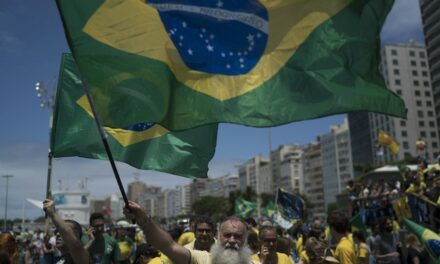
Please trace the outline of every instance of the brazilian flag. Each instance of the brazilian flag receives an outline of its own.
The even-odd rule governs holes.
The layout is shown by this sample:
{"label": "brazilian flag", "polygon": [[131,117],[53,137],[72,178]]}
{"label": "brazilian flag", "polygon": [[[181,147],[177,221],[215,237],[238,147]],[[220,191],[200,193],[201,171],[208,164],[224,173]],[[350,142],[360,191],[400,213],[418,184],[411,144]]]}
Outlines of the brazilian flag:
{"label": "brazilian flag", "polygon": [[68,42],[84,79],[89,86],[104,124],[110,127],[124,127],[134,124],[147,122],[160,124],[171,130],[181,130],[210,123],[227,122],[259,127],[273,126],[296,121],[355,111],[377,112],[404,118],[407,114],[403,100],[387,88],[378,70],[380,58],[380,34],[381,28],[393,4],[393,0],[244,0],[236,1],[214,0],[57,0]]}
{"label": "brazilian flag", "polygon": [[[207,177],[208,165],[214,154],[217,136],[217,125],[210,125],[179,132],[171,132],[159,125],[144,123],[122,128],[116,128],[104,127],[112,153],[115,159],[140,169],[155,170],[192,178],[198,178]],[[54,157],[76,156],[97,159],[104,159],[108,158],[102,143],[90,106],[86,97],[76,64],[71,54],[64,54],[62,59],[57,91],[51,140],[51,149]],[[121,104],[121,109],[125,108]]]}
{"label": "brazilian flag", "polygon": [[237,198],[235,201],[235,215],[242,218],[246,218],[252,216],[252,215],[255,210],[257,206],[256,203],[249,201],[246,200],[241,198]]}
{"label": "brazilian flag", "polygon": [[403,219],[404,224],[409,231],[410,232],[417,236],[419,240],[428,252],[431,258],[431,262],[436,264],[440,263],[440,235],[408,219]]}
{"label": "brazilian flag", "polygon": [[304,203],[303,199],[299,196],[298,195],[294,195],[288,192],[281,188],[278,189],[277,200],[277,208],[280,212],[283,217],[289,220],[298,219],[302,219],[302,218],[304,214]]}
{"label": "brazilian flag", "polygon": [[273,202],[269,202],[265,207],[262,212],[262,215],[269,217],[267,218],[272,218],[275,212],[275,206]]}

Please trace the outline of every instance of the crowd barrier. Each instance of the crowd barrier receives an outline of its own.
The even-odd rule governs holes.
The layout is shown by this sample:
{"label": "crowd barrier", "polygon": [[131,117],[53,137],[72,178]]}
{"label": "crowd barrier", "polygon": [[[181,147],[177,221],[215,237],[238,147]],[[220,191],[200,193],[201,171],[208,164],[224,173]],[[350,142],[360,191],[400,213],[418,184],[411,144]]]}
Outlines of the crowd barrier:
{"label": "crowd barrier", "polygon": [[409,218],[418,223],[420,223],[433,230],[440,230],[440,207],[438,205],[427,198],[413,193],[404,193],[402,194],[385,194],[373,197],[364,197],[360,198],[350,197],[351,202],[348,209],[350,215],[354,216],[360,214],[363,222],[366,226],[371,228],[374,224],[378,223],[379,218],[385,216],[389,216],[399,220],[403,217]]}

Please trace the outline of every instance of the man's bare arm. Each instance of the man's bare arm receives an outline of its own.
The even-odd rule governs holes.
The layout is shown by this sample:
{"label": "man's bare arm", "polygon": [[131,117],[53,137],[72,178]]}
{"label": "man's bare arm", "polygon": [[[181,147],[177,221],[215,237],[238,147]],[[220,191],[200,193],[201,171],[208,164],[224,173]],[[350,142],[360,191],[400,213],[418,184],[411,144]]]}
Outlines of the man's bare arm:
{"label": "man's bare arm", "polygon": [[66,223],[55,211],[54,202],[48,199],[43,202],[43,209],[51,219],[53,223],[56,227],[69,251],[70,254],[75,263],[76,264],[85,264],[89,263],[89,255],[83,246],[80,240],[75,236],[74,232]]}
{"label": "man's bare arm", "polygon": [[156,224],[139,205],[131,201],[130,201],[128,206],[124,210],[125,215],[129,218],[135,219],[137,223],[143,231],[145,236],[146,240],[150,243],[157,249],[162,252],[168,257],[176,264],[189,264],[191,255],[189,250],[180,245],[174,241],[170,235]]}

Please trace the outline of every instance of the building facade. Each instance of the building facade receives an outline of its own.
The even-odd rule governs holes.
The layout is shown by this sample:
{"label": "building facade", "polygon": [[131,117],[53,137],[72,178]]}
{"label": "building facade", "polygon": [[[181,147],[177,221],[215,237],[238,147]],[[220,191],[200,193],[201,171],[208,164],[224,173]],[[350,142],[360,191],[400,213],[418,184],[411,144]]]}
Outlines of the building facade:
{"label": "building facade", "polygon": [[[375,164],[385,164],[397,160],[401,160],[408,156],[423,156],[428,159],[433,159],[437,155],[439,148],[438,130],[435,112],[434,101],[431,85],[431,80],[428,65],[426,50],[422,45],[412,42],[405,44],[384,46],[382,52],[382,70],[387,86],[404,100],[408,110],[406,120],[378,114],[371,114],[371,122],[373,138],[377,139],[378,130],[382,130],[386,132],[400,144],[400,152],[394,155],[389,151],[385,150],[383,155],[375,155]],[[426,146],[424,150],[418,149],[415,142],[419,140],[426,142]]]}
{"label": "building facade", "polygon": [[252,188],[257,194],[261,194],[264,188],[261,184],[260,171],[261,168],[269,163],[268,159],[259,155],[251,158],[243,164],[238,167],[239,181],[239,186],[240,190],[244,191],[248,187]]}
{"label": "building facade", "polygon": [[336,195],[341,194],[344,189],[345,189],[346,183],[354,178],[352,158],[351,151],[350,136],[347,119],[345,119],[343,124],[332,126],[329,133],[321,136],[319,138],[321,149],[323,184],[325,208],[331,203],[336,203]]}
{"label": "building facade", "polygon": [[[423,28],[425,36],[425,41],[429,67],[430,71],[431,79],[431,85],[434,96],[434,101],[437,124],[438,126],[440,123],[440,10],[440,0],[420,0],[420,5],[422,17]],[[440,136],[440,130],[436,133]]]}
{"label": "building facade", "polygon": [[[381,70],[388,87],[405,101],[408,110],[407,120],[374,113],[354,113],[348,115],[349,119],[351,143],[353,154],[353,161],[354,165],[364,164],[381,165],[411,157],[422,156],[429,160],[435,159],[439,151],[439,138],[434,99],[431,84],[426,49],[420,44],[412,42],[406,44],[390,45],[383,46]],[[399,152],[395,154],[385,147],[378,144],[378,134],[381,129],[392,137],[400,146]],[[422,141],[426,143],[424,150],[417,147],[416,141]]]}
{"label": "building facade", "polygon": [[317,217],[321,219],[325,219],[326,211],[324,199],[324,194],[323,177],[322,170],[321,149],[319,143],[312,143],[304,147],[303,163],[304,173],[304,194],[309,205],[308,211],[308,215],[310,219]]}
{"label": "building facade", "polygon": [[128,184],[127,192],[127,196],[129,200],[137,202],[139,202],[139,198],[144,194],[146,190],[146,184],[138,180],[135,181]]}
{"label": "building facade", "polygon": [[285,153],[281,162],[280,167],[280,171],[279,186],[288,192],[295,194],[304,194],[304,181],[303,160],[303,156],[304,152],[300,146],[290,146],[289,149],[290,151]]}

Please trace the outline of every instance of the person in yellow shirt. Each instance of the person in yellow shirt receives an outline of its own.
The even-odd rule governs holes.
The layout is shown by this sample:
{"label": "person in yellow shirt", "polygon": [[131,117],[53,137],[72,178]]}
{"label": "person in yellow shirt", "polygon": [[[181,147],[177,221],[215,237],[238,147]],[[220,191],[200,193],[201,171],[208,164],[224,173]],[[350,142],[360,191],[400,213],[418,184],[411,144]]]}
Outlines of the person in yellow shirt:
{"label": "person in yellow shirt", "polygon": [[194,232],[188,230],[181,234],[181,235],[178,239],[178,241],[177,241],[179,245],[183,245],[182,246],[192,242],[195,240],[195,236]]}
{"label": "person in yellow shirt", "polygon": [[333,211],[329,216],[327,220],[330,230],[332,237],[337,243],[337,245],[334,253],[334,257],[342,264],[356,264],[356,255],[354,243],[350,240],[348,235],[349,225],[349,220],[345,213],[341,211]]}
{"label": "person in yellow shirt", "polygon": [[260,251],[256,254],[252,255],[252,259],[259,262],[263,264],[294,264],[290,257],[283,253],[276,252],[277,244],[277,240],[278,236],[277,235],[276,228],[272,226],[265,226],[260,229],[259,235],[260,245]]}
{"label": "person in yellow shirt", "polygon": [[161,260],[159,256],[159,252],[153,247],[151,245],[147,244],[144,243],[139,245],[136,250],[136,255],[135,259],[134,264],[161,264]]}
{"label": "person in yellow shirt", "polygon": [[357,246],[357,250],[356,252],[357,256],[358,264],[366,264],[370,263],[370,257],[372,261],[375,257],[373,256],[370,248],[366,242],[365,236],[364,236],[362,232],[358,231],[354,231],[352,235],[353,235],[353,239]]}
{"label": "person in yellow shirt", "polygon": [[183,246],[189,249],[194,250],[210,251],[211,247],[215,242],[214,236],[215,234],[215,228],[214,224],[209,217],[205,216],[200,216],[196,218],[194,224],[195,240]]}

